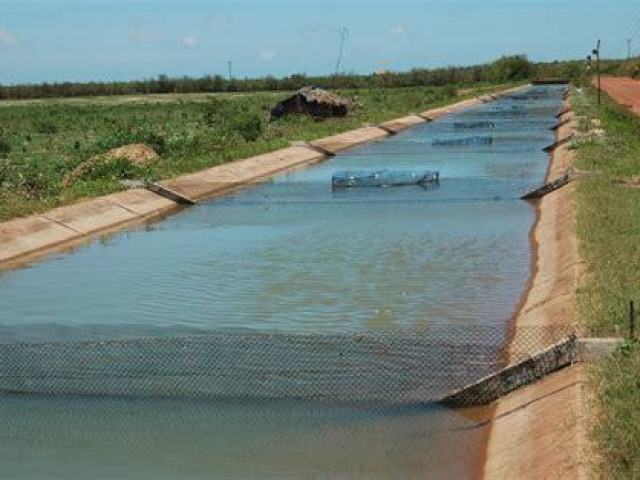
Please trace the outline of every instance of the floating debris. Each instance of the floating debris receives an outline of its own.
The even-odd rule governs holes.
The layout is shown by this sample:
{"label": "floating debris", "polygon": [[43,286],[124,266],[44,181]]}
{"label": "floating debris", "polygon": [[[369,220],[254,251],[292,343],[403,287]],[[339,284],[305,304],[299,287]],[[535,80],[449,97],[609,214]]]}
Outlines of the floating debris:
{"label": "floating debris", "polygon": [[390,170],[386,170],[374,171],[345,171],[335,172],[332,177],[332,186],[339,188],[364,187],[381,187],[411,185],[418,185],[430,183],[437,183],[439,180],[439,171],[412,171]]}

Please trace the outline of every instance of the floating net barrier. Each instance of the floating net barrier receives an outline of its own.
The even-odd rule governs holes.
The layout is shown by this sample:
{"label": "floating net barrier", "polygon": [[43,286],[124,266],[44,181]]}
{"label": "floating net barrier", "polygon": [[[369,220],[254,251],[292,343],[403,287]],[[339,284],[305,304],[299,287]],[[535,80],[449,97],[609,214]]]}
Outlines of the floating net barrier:
{"label": "floating net barrier", "polygon": [[388,170],[369,171],[345,171],[335,172],[332,176],[332,187],[337,188],[370,187],[383,187],[413,185],[420,185],[438,182],[440,173],[436,171],[414,171]]}
{"label": "floating net barrier", "polygon": [[490,129],[492,130],[496,128],[496,124],[494,122],[484,121],[470,121],[466,122],[453,122],[453,129]]}
{"label": "floating net barrier", "polygon": [[523,94],[512,94],[503,98],[510,100],[517,101],[536,101],[550,99],[548,100],[554,99],[561,98],[565,91],[549,91],[551,92],[543,91],[539,91],[533,90]]}
{"label": "floating net barrier", "polygon": [[493,137],[487,136],[477,136],[475,137],[460,138],[448,139],[434,139],[432,142],[432,146],[440,147],[453,146],[483,145],[491,145],[494,141]]}
{"label": "floating net barrier", "polygon": [[503,326],[432,325],[423,330],[411,332],[371,332],[338,334],[228,333],[180,337],[148,338],[117,341],[0,344],[0,394],[35,394],[43,396],[77,395],[90,397],[169,398],[223,400],[297,400],[381,406],[420,404],[434,402],[456,390],[561,340],[575,332],[569,328],[528,328],[518,333],[515,342],[505,349],[508,337]]}

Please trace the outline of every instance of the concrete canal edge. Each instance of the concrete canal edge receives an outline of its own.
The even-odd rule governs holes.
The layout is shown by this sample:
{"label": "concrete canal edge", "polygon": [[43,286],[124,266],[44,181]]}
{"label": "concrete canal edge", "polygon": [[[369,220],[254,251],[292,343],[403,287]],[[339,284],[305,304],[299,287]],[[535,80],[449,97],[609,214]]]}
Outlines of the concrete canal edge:
{"label": "concrete canal edge", "polygon": [[[585,478],[589,476],[589,456],[588,427],[589,423],[587,379],[584,365],[579,363],[552,373],[537,382],[508,394],[493,404],[493,416],[488,437],[483,472],[484,478]],[[510,351],[518,351],[518,345],[527,342],[526,328],[566,327],[578,324],[576,294],[583,272],[575,230],[575,217],[574,184],[552,192],[537,201],[537,219],[532,231],[533,255],[533,267],[531,280],[513,320]],[[573,165],[576,156],[569,143],[564,143],[553,151],[547,174],[547,181],[560,177]],[[567,100],[559,118],[560,125],[556,133],[559,140],[575,133],[577,124]],[[545,347],[545,340],[541,338],[540,348]]]}
{"label": "concrete canal edge", "polygon": [[442,399],[439,403],[455,408],[487,405],[519,389],[535,383],[557,371],[582,362],[595,361],[602,357],[611,354],[624,340],[620,338],[579,338],[575,335],[570,335],[564,340],[535,353],[526,358],[453,392]]}
{"label": "concrete canal edge", "polygon": [[[18,267],[39,257],[76,246],[99,234],[111,233],[170,213],[180,208],[179,204],[152,191],[140,188],[125,191],[57,208],[48,212],[0,223],[0,269]],[[160,182],[160,186],[187,199],[198,200],[224,194],[234,189],[262,181],[290,169],[323,161],[347,149],[386,138],[392,134],[466,108],[499,98],[527,87],[519,86],[492,95],[468,99],[446,106],[384,122],[380,128],[375,126],[365,127],[310,142],[306,145],[295,145],[284,149],[210,168],[203,171]]]}

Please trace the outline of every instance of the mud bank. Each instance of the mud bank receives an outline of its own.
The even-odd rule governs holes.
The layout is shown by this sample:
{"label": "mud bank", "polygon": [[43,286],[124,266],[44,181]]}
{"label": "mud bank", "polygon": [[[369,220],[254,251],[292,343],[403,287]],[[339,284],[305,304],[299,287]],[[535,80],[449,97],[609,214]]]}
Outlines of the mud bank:
{"label": "mud bank", "polygon": [[[517,478],[583,478],[587,476],[588,465],[586,459],[587,450],[585,372],[582,366],[574,366],[558,372],[535,384],[506,396],[494,406],[494,414],[488,439],[483,476],[488,479]],[[575,230],[575,214],[574,185],[570,185],[542,198],[537,205],[537,221],[532,231],[533,255],[532,278],[513,321],[512,350],[525,341],[527,328],[566,327],[577,323],[576,294],[582,273]],[[574,163],[575,153],[567,143],[553,152],[547,175],[547,181],[558,178]],[[560,120],[572,120],[558,130],[558,138],[564,138],[574,132],[576,125],[572,112],[568,112]],[[540,335],[541,346],[547,341]]]}
{"label": "mud bank", "polygon": [[[0,269],[21,266],[27,262],[44,255],[76,246],[89,240],[96,234],[110,233],[124,228],[166,215],[180,208],[176,203],[144,189],[134,189],[58,208],[48,212],[0,223]],[[381,140],[397,132],[462,109],[495,99],[526,87],[515,87],[487,97],[474,98],[383,123],[380,127],[375,126],[365,127],[311,142],[307,145],[294,146],[246,159],[230,163],[162,182],[164,186],[188,198],[201,199],[224,194],[233,189],[259,182],[290,169],[322,161],[337,153],[359,145]]]}

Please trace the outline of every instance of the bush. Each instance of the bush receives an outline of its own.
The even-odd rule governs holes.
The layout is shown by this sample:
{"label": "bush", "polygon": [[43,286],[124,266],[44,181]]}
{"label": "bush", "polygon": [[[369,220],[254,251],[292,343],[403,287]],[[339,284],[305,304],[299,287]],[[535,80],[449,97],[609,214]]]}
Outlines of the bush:
{"label": "bush", "polygon": [[533,69],[533,66],[525,55],[515,55],[511,56],[504,56],[492,63],[489,70],[489,76],[494,81],[502,82],[522,80],[530,77]]}
{"label": "bush", "polygon": [[243,113],[233,116],[228,123],[229,131],[240,135],[246,142],[254,142],[259,138],[263,131],[263,123],[261,118],[257,114],[247,113]]}
{"label": "bush", "polygon": [[221,135],[238,135],[248,142],[253,142],[257,140],[263,132],[264,126],[262,118],[257,114],[250,111],[251,105],[239,100],[226,100],[212,99],[205,108],[203,119],[204,123],[208,126],[217,129]]}
{"label": "bush", "polygon": [[619,68],[618,74],[623,76],[627,76],[633,78],[640,78],[640,60],[627,61],[623,66]]}

